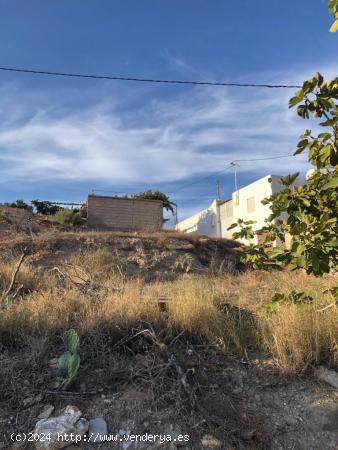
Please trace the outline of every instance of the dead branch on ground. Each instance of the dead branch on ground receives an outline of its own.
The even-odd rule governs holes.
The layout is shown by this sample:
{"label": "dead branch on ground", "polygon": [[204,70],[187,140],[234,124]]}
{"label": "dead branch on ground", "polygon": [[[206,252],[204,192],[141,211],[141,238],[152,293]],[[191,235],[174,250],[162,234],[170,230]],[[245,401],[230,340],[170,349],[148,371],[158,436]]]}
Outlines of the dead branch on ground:
{"label": "dead branch on ground", "polygon": [[19,272],[21,266],[26,256],[26,252],[27,250],[28,249],[24,248],[21,255],[19,260],[12,274],[11,280],[9,285],[2,295],[1,300],[2,305],[4,303],[7,307],[9,304],[10,300],[11,300],[15,299],[21,289],[22,289],[23,285],[20,285],[19,287],[11,297],[10,295],[13,290],[17,276]]}

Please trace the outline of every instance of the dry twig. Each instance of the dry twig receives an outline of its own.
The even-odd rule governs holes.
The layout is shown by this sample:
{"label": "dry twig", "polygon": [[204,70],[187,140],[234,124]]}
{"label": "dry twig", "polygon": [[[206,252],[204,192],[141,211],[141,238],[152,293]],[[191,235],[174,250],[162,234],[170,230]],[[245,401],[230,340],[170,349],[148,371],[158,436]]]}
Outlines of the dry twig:
{"label": "dry twig", "polygon": [[[18,274],[21,266],[26,256],[26,248],[24,248],[21,255],[16,267],[15,268],[12,274],[11,280],[10,283],[8,287],[3,294],[1,298],[1,303],[5,303],[7,307],[9,304],[10,295],[12,291]],[[20,286],[16,291],[12,297],[13,300],[18,294],[20,290],[23,286]]]}

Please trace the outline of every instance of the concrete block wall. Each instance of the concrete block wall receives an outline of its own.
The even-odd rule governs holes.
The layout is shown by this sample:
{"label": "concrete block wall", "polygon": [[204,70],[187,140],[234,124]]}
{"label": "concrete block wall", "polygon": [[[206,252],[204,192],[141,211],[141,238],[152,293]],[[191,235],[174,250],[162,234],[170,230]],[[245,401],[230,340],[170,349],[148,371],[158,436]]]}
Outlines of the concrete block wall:
{"label": "concrete block wall", "polygon": [[162,229],[163,223],[163,202],[159,200],[136,199],[94,195],[89,195],[88,200],[87,223],[89,228],[97,229],[123,231],[152,230],[158,230]]}

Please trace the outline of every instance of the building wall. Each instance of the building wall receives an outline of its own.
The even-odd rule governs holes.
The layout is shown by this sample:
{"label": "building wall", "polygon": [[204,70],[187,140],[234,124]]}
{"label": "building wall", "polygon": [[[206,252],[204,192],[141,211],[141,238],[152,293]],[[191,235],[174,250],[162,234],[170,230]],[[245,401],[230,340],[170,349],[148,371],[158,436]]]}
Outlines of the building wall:
{"label": "building wall", "polygon": [[90,228],[108,230],[128,231],[145,229],[154,230],[158,230],[162,228],[163,222],[163,202],[159,200],[134,199],[115,197],[88,195],[88,202],[87,223]]}
{"label": "building wall", "polygon": [[[251,226],[255,232],[259,231],[262,227],[266,225],[265,221],[271,213],[269,205],[262,205],[262,200],[272,195],[273,189],[273,184],[268,181],[273,177],[269,175],[256,181],[232,194],[232,196],[234,207],[234,218],[233,222],[237,222],[238,219],[242,219],[246,221],[251,220],[256,222]],[[258,243],[258,239],[256,235],[252,243]],[[249,243],[246,239],[242,239],[242,243]],[[238,230],[235,229],[230,231],[231,233]]]}
{"label": "building wall", "polygon": [[190,217],[182,221],[177,224],[176,229],[180,231],[189,233],[194,232],[212,237],[216,237],[219,235],[217,227],[217,201],[214,201],[209,207]]}
{"label": "building wall", "polygon": [[[215,200],[210,207],[181,222],[177,225],[177,229],[187,232],[193,231],[213,237],[221,237],[231,239],[233,234],[238,228],[228,230],[228,227],[240,219],[247,221],[251,220],[256,222],[252,226],[255,233],[255,238],[250,242],[256,244],[265,237],[257,233],[266,225],[265,221],[271,214],[270,205],[262,205],[262,200],[284,189],[284,187],[277,182],[282,176],[268,175],[240,189],[232,194],[232,198],[228,200]],[[295,186],[303,185],[303,180],[296,180]],[[240,239],[240,241],[246,244],[250,243],[247,239]],[[288,216],[283,215],[279,218],[284,219]]]}
{"label": "building wall", "polygon": [[228,231],[228,227],[233,224],[235,220],[234,217],[234,208],[233,201],[234,200],[230,199],[219,205],[220,228],[220,232],[219,236],[231,239],[232,237],[233,230]]}

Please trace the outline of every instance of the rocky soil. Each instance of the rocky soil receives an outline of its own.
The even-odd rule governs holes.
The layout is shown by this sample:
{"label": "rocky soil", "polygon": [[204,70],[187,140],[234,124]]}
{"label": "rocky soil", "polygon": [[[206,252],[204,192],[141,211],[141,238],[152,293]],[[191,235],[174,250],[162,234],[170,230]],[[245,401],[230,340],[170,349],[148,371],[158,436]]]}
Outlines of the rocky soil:
{"label": "rocky soil", "polygon": [[[10,433],[30,432],[41,417],[58,416],[67,405],[74,405],[80,409],[82,417],[88,420],[103,418],[108,428],[108,434],[133,435],[157,434],[171,436],[172,442],[160,443],[134,443],[123,441],[117,444],[88,442],[89,434],[84,436],[77,446],[84,449],[92,448],[134,450],[157,449],[192,449],[196,450],[213,449],[265,449],[334,450],[338,448],[338,390],[312,377],[293,377],[281,372],[274,362],[261,356],[250,360],[227,357],[210,348],[185,346],[175,350],[175,357],[186,374],[189,386],[196,394],[197,403],[193,405],[180,380],[163,356],[149,349],[144,353],[117,355],[105,369],[94,369],[90,366],[82,370],[75,384],[69,392],[56,392],[47,387],[37,394],[31,388],[29,379],[21,379],[25,387],[19,400],[21,409],[11,409],[9,405],[1,404],[0,428],[4,435],[1,446],[7,448],[24,448],[11,445]],[[181,443],[174,442],[178,435],[189,436],[189,442]],[[35,448],[27,444],[26,448]]]}
{"label": "rocky soil", "polygon": [[227,272],[232,273],[242,268],[239,261],[238,243],[224,239],[213,239],[201,236],[188,237],[172,232],[163,232],[152,235],[139,233],[79,232],[56,232],[44,233],[32,238],[18,237],[12,240],[0,240],[0,259],[9,260],[19,256],[24,248],[27,254],[26,262],[46,269],[51,268],[63,261],[68,260],[73,255],[79,255],[98,250],[103,248],[110,253],[116,266],[122,271],[127,278],[140,277],[149,281],[154,279],[171,280],[182,274],[189,273],[218,275]]}
{"label": "rocky soil", "polygon": [[150,280],[158,278],[169,280],[183,273],[214,274],[220,274],[226,272],[234,272],[240,268],[239,260],[238,243],[224,239],[212,239],[202,236],[186,235],[171,231],[123,233],[111,232],[93,232],[86,230],[85,226],[78,229],[63,226],[53,221],[47,216],[35,216],[31,212],[15,208],[0,206],[0,257],[4,260],[16,257],[25,249],[28,255],[27,262],[46,268],[51,268],[76,253],[83,253],[103,248],[109,251],[128,279],[134,276]]}
{"label": "rocky soil", "polygon": [[54,230],[59,231],[65,230],[66,228],[49,219],[48,216],[35,216],[29,211],[22,209],[0,205],[0,240],[7,240],[17,238],[18,236],[25,237],[33,237],[45,232]]}

